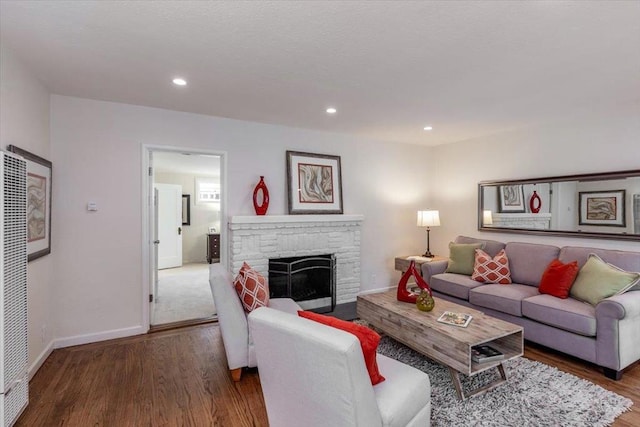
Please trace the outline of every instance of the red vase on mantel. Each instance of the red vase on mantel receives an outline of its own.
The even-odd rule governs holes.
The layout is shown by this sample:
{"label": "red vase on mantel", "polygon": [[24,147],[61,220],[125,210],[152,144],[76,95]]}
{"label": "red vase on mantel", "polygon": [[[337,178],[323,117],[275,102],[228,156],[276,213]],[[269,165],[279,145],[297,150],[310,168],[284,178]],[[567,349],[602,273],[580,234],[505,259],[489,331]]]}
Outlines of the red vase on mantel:
{"label": "red vase on mantel", "polygon": [[[269,203],[269,192],[267,187],[264,181],[264,176],[260,176],[260,181],[256,186],[253,193],[253,205],[257,215],[265,215],[268,209]],[[262,191],[262,200],[261,204],[258,204],[259,192]]]}

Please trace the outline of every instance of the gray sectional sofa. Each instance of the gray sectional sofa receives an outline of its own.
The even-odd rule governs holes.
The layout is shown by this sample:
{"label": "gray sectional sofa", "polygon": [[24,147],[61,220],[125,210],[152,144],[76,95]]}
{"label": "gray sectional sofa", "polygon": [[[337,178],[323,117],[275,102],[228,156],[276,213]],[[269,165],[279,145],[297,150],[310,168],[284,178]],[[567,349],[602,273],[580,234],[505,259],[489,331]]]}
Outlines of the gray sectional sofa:
{"label": "gray sectional sofa", "polygon": [[552,260],[557,259],[565,263],[576,260],[581,268],[591,253],[595,253],[604,261],[627,271],[640,272],[640,252],[622,251],[583,247],[566,247],[518,242],[505,243],[459,236],[454,243],[484,243],[483,250],[493,257],[503,248],[509,260],[512,281],[512,285],[485,284],[472,280],[470,276],[446,272],[448,261],[434,261],[422,265],[422,273],[436,296],[479,310],[498,318],[523,326],[525,339],[560,351],[601,366],[606,376],[616,380],[621,378],[623,369],[640,359],[640,291],[637,286],[622,294],[607,298],[594,306],[571,298],[563,299],[538,292],[538,284],[546,268]]}

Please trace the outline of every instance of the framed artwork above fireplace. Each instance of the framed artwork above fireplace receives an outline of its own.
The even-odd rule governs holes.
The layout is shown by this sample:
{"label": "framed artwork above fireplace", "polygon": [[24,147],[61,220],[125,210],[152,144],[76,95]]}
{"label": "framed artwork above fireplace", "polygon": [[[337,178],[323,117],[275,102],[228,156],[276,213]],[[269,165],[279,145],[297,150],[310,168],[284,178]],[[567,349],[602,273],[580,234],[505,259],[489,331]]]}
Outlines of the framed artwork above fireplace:
{"label": "framed artwork above fireplace", "polygon": [[287,178],[288,208],[289,214],[343,214],[342,197],[341,168],[340,156],[336,156],[292,151],[287,151]]}

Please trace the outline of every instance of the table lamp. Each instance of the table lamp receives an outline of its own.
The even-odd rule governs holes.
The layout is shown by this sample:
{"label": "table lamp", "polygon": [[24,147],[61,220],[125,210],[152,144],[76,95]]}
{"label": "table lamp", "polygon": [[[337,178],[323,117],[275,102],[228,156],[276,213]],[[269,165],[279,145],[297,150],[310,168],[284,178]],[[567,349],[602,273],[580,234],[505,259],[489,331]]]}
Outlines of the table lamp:
{"label": "table lamp", "polygon": [[426,210],[422,211],[418,211],[417,216],[417,225],[420,227],[426,227],[427,237],[427,249],[423,256],[426,257],[433,257],[433,255],[430,251],[430,243],[429,239],[430,227],[435,226],[440,226],[439,211],[435,210]]}

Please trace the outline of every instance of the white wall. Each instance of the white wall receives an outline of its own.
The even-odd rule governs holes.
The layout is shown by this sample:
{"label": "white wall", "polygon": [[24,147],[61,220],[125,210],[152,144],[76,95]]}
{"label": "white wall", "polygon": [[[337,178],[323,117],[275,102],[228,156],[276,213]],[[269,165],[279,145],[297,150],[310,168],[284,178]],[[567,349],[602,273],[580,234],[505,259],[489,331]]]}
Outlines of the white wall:
{"label": "white wall", "polygon": [[[0,45],[0,147],[5,150],[7,145],[14,145],[46,159],[51,159],[49,136],[49,92],[31,73],[9,49]],[[48,255],[29,262],[28,267],[28,338],[30,373],[32,375],[50,351],[54,328],[50,303],[53,293],[53,255]],[[56,166],[54,162],[52,186],[56,186]],[[53,233],[54,240],[58,237]]]}
{"label": "white wall", "polygon": [[[210,227],[215,227],[218,232],[220,229],[220,202],[208,203],[196,203],[196,196],[195,183],[196,175],[189,174],[162,172],[158,172],[154,174],[154,182],[161,183],[181,185],[183,194],[190,194],[190,224],[182,226],[183,232],[183,263],[201,263],[206,261],[207,253],[207,234]],[[209,177],[210,181],[219,183],[219,179]]]}
{"label": "white wall", "polygon": [[[286,214],[285,150],[293,150],[341,155],[345,213],[364,214],[362,241],[362,290],[368,290],[386,287],[397,282],[399,275],[393,269],[394,255],[424,252],[425,232],[416,227],[415,211],[427,208],[427,148],[378,142],[349,136],[225,119],[172,111],[53,95],[52,100],[52,154],[56,170],[57,190],[54,195],[58,207],[54,228],[55,236],[56,288],[55,303],[61,343],[76,343],[135,331],[142,326],[142,177],[141,144],[147,144],[223,151],[227,153],[228,215],[253,215],[252,194],[260,175],[264,175],[270,192],[269,214]],[[88,213],[85,208],[87,200],[97,201],[99,208],[97,213]]]}
{"label": "white wall", "polygon": [[[393,256],[424,252],[425,232],[415,226],[416,210],[430,208],[440,209],[442,226],[431,229],[432,252],[448,255],[447,243],[459,234],[489,238],[628,249],[637,249],[637,242],[533,236],[481,232],[476,231],[477,187],[478,181],[558,175],[639,168],[640,107],[634,104],[606,114],[590,114],[540,126],[434,148],[390,144],[336,134],[281,127],[143,107],[53,95],[51,102],[51,155],[54,166],[54,239],[53,248],[55,293],[50,296],[54,302],[58,336],[61,344],[78,343],[144,331],[142,308],[142,177],[141,144],[224,151],[228,160],[228,215],[253,215],[252,190],[262,174],[270,190],[270,214],[286,214],[285,155],[286,149],[341,155],[345,213],[364,213],[363,235],[362,290],[380,289],[397,283],[399,275],[393,269]],[[91,214],[86,211],[87,200],[97,201],[100,211]]]}
{"label": "white wall", "polygon": [[531,236],[477,231],[477,182],[485,180],[499,180],[563,175],[636,169],[640,168],[640,103],[620,106],[616,111],[601,112],[597,111],[538,126],[442,146],[434,147],[429,157],[432,207],[439,209],[442,226],[432,231],[432,243],[440,254],[448,254],[447,244],[459,234],[503,241],[523,241],[545,243],[561,246],[570,244],[584,246],[638,250],[640,245],[636,242],[597,239],[565,238],[550,236]]}

